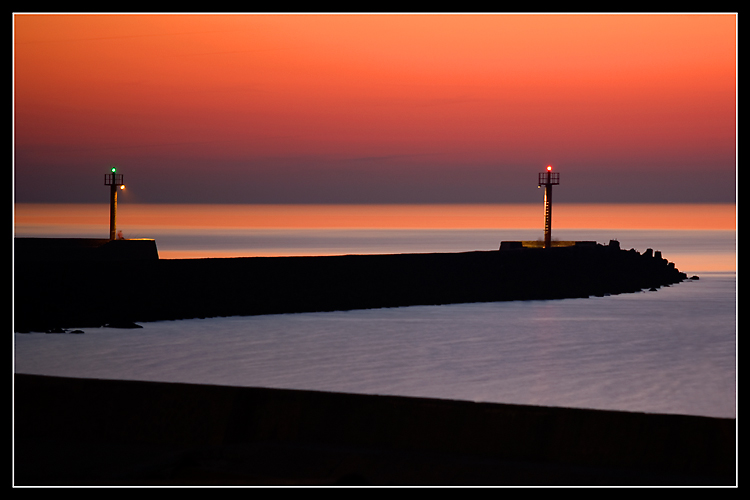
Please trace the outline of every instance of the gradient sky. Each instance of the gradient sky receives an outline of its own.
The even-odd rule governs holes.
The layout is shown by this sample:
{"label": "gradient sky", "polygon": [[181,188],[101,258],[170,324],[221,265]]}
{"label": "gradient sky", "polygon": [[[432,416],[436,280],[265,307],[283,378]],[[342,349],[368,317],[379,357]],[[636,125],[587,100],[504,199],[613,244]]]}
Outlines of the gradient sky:
{"label": "gradient sky", "polygon": [[112,164],[124,174],[130,201],[148,203],[511,203],[540,201],[536,175],[549,163],[562,175],[554,200],[564,202],[736,202],[737,21],[736,14],[680,15],[440,15],[18,15],[14,15],[14,184],[16,202],[106,203],[109,195],[102,178]]}

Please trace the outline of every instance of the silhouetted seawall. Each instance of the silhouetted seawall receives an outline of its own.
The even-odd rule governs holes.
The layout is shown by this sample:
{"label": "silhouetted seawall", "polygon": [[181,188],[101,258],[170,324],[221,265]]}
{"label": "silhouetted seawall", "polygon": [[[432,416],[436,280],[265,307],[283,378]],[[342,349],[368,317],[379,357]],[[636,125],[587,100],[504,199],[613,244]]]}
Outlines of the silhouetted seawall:
{"label": "silhouetted seawall", "polygon": [[78,261],[112,261],[135,260],[155,260],[159,258],[155,240],[146,238],[113,240],[107,239],[85,238],[55,238],[23,237],[14,239],[14,254],[16,262],[23,263]]}
{"label": "silhouetted seawall", "polygon": [[601,245],[456,253],[336,256],[322,257],[277,257],[111,261],[15,261],[15,326],[17,331],[94,326],[118,323],[225,316],[324,311],[493,301],[558,299],[633,292],[677,283],[686,277],[671,263],[649,250],[643,253]]}
{"label": "silhouetted seawall", "polygon": [[561,408],[309,391],[16,375],[14,398],[14,477],[16,485],[321,485],[330,484],[431,485],[736,485],[736,419]]}

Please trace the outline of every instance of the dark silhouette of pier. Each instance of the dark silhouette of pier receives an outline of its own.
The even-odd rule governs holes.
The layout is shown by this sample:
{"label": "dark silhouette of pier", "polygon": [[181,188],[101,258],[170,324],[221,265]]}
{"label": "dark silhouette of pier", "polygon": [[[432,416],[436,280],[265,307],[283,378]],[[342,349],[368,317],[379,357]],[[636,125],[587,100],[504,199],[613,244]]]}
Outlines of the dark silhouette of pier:
{"label": "dark silhouette of pier", "polygon": [[603,246],[591,241],[553,242],[551,236],[552,214],[551,188],[561,180],[550,164],[538,177],[538,187],[545,187],[545,213],[544,242],[503,241],[498,251],[482,252],[304,257],[232,258],[159,260],[155,240],[128,240],[116,238],[117,191],[124,187],[124,178],[113,165],[105,176],[105,185],[110,187],[110,239],[42,238],[16,238],[14,256],[14,326],[16,331],[43,331],[106,325],[132,325],[136,322],[226,316],[325,311],[478,302],[575,298],[649,290],[679,282],[687,277],[665,259],[648,249],[643,253],[621,250],[617,240]]}
{"label": "dark silhouette of pier", "polygon": [[[21,250],[28,242],[16,240],[14,328],[18,331],[45,331],[52,328],[78,328],[120,323],[227,316],[307,312],[516,300],[537,300],[590,297],[647,290],[677,283],[686,278],[673,264],[652,251],[621,250],[616,242],[605,245],[588,242],[578,245],[547,248],[512,247],[506,250],[457,253],[185,259],[155,259],[155,245],[151,239],[138,246],[133,240],[115,240],[87,254],[92,258],[55,258],[55,251],[37,252],[37,258],[24,257]],[[121,245],[120,251],[103,252],[109,246]]]}

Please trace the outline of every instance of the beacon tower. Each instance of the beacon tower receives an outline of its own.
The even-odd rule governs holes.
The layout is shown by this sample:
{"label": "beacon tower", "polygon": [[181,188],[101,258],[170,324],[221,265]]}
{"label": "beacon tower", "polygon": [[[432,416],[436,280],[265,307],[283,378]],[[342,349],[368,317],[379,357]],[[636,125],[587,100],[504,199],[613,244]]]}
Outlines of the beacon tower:
{"label": "beacon tower", "polygon": [[104,184],[110,186],[110,240],[116,240],[116,222],[117,200],[117,190],[126,188],[123,181],[123,174],[116,174],[116,167],[112,166],[110,174],[105,174],[105,180]]}
{"label": "beacon tower", "polygon": [[551,243],[552,208],[552,186],[559,184],[559,172],[552,172],[552,166],[548,165],[545,171],[538,174],[538,187],[544,186],[545,190],[544,199],[544,248],[551,248]]}

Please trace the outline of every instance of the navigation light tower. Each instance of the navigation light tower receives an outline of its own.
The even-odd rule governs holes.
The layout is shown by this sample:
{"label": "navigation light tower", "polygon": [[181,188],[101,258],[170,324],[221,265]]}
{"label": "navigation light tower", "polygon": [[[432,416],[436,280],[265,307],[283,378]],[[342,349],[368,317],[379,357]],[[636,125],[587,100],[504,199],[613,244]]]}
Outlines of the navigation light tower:
{"label": "navigation light tower", "polygon": [[111,174],[105,174],[105,180],[104,184],[111,186],[110,191],[110,240],[116,240],[116,221],[117,199],[117,189],[126,189],[123,180],[123,174],[116,174],[116,167],[112,166],[111,169]]}
{"label": "navigation light tower", "polygon": [[551,248],[551,234],[552,212],[552,185],[556,185],[559,184],[559,173],[555,172],[552,172],[552,166],[548,164],[546,171],[539,173],[538,180],[538,187],[544,186],[545,190],[544,201],[545,208],[544,209],[545,216],[544,235],[544,248]]}

